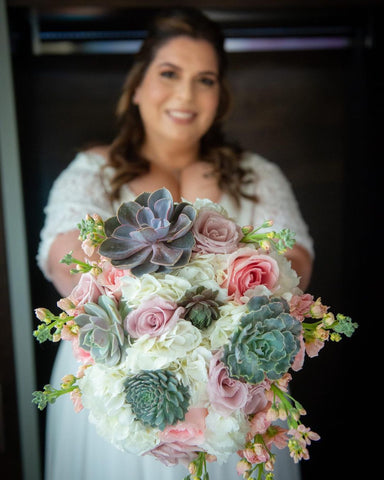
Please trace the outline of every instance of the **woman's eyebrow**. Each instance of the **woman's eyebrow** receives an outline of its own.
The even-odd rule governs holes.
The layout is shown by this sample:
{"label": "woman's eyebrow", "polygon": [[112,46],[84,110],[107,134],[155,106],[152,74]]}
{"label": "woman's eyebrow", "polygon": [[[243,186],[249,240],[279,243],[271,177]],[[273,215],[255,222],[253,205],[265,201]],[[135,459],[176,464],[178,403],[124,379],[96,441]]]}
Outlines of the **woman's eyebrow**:
{"label": "woman's eyebrow", "polygon": [[[158,64],[158,68],[168,67],[173,68],[178,70],[182,70],[182,67],[180,67],[177,65],[171,62],[165,61],[167,62],[160,62],[162,63]],[[219,74],[215,71],[211,70],[202,70],[204,71],[199,71],[198,74],[211,75],[217,77],[218,75]]]}
{"label": "woman's eyebrow", "polygon": [[182,68],[178,66],[177,65],[170,62],[160,62],[162,63],[158,64],[158,67],[169,67],[174,68],[179,70]]}

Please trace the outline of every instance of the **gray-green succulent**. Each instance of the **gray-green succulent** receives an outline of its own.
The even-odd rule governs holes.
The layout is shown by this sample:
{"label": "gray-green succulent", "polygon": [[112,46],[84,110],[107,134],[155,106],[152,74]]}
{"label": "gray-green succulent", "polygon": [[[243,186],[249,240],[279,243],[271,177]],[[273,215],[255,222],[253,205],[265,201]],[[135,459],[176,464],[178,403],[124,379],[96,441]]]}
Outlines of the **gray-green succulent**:
{"label": "gray-green succulent", "polygon": [[300,336],[302,332],[301,323],[289,314],[289,305],[283,298],[269,298],[265,296],[258,296],[251,299],[248,304],[249,312],[242,317],[239,327],[232,335],[229,343],[225,347],[222,361],[227,365],[230,377],[243,380],[252,384],[257,384],[265,379],[276,380],[282,377],[289,369],[300,347]]}
{"label": "gray-green succulent", "polygon": [[163,188],[151,193],[143,193],[133,201],[123,203],[118,210],[117,215],[105,221],[105,231],[107,238],[100,246],[99,251],[101,255],[111,259],[111,263],[115,266],[130,269],[134,275],[140,276],[146,273],[163,272],[184,265],[189,261],[195,241],[191,230],[196,214],[194,207],[186,202],[174,203],[172,196],[167,189]]}
{"label": "gray-green succulent", "polygon": [[203,286],[198,287],[187,291],[179,304],[185,308],[184,318],[189,321],[197,328],[202,330],[208,328],[212,322],[218,319],[220,315],[219,307],[223,303],[217,300],[218,291],[213,291],[212,289],[208,289]]}
{"label": "gray-green succulent", "polygon": [[184,419],[189,406],[190,396],[188,388],[178,381],[175,375],[171,372],[167,370],[153,370],[149,371],[144,371],[127,379],[125,383],[126,391],[126,400],[130,405],[137,419],[145,425],[164,430],[167,425],[172,425]]}
{"label": "gray-green succulent", "polygon": [[85,313],[79,314],[76,318],[76,323],[80,326],[79,341],[80,347],[89,352],[95,361],[110,366],[114,366],[120,362],[122,355],[122,351],[125,341],[125,337],[122,325],[122,320],[114,300],[105,295],[101,295],[98,300],[98,304],[91,302],[87,303],[84,307]]}

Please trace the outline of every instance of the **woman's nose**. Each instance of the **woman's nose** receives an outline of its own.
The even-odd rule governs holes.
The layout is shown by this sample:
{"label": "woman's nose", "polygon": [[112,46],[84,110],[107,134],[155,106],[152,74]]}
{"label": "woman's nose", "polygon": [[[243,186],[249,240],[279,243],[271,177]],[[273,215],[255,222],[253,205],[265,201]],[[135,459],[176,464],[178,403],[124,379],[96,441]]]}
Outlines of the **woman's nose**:
{"label": "woman's nose", "polygon": [[184,101],[189,101],[193,99],[194,93],[194,86],[192,81],[188,80],[184,80],[179,82],[177,92],[178,97]]}

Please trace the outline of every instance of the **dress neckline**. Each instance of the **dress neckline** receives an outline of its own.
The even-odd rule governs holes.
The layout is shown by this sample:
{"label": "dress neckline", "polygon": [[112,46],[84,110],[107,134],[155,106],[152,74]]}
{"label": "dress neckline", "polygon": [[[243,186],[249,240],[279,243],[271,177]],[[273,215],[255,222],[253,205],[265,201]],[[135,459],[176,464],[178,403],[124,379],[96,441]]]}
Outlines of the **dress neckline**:
{"label": "dress neckline", "polygon": [[[113,203],[117,204],[117,208],[122,203],[126,201],[130,201],[134,200],[138,196],[132,190],[128,184],[123,184],[120,189],[119,199]],[[228,208],[235,208],[232,200],[226,192],[222,192],[221,196],[218,202],[214,202],[223,207],[228,211]],[[99,159],[106,165],[107,164],[107,160],[104,155],[100,153],[89,151],[83,153],[90,155]]]}

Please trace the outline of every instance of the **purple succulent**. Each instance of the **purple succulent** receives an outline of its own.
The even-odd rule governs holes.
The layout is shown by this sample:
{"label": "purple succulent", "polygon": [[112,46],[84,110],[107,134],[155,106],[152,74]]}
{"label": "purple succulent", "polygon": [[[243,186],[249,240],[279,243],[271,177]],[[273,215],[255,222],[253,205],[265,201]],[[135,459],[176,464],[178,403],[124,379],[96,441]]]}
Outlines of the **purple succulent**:
{"label": "purple succulent", "polygon": [[165,187],[152,193],[143,193],[134,200],[122,204],[117,211],[117,216],[112,217],[105,222],[105,231],[107,238],[100,246],[99,253],[104,256],[111,259],[111,263],[115,266],[123,268],[129,268],[134,275],[139,276],[148,273],[166,271],[184,265],[189,261],[192,249],[195,243],[191,230],[196,214],[194,207],[186,202],[174,203],[172,196]]}

